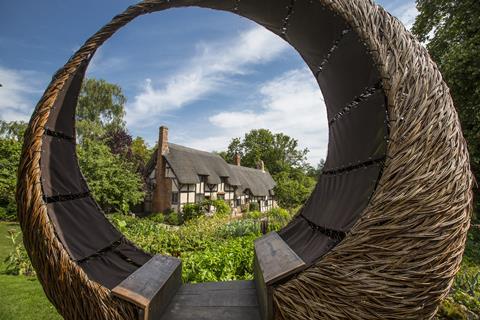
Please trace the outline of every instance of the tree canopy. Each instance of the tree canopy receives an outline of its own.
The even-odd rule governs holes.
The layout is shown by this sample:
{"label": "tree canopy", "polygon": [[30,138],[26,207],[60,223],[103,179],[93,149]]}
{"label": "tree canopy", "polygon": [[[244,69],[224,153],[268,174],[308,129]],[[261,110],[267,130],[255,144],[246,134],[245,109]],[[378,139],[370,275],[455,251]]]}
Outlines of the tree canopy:
{"label": "tree canopy", "polygon": [[126,99],[120,86],[106,82],[105,80],[99,80],[92,78],[86,78],[83,83],[78,101],[76,117],[77,121],[77,133],[80,138],[84,136],[92,138],[98,137],[104,134],[106,130],[116,131],[125,127],[124,117],[125,113],[125,108]]}
{"label": "tree canopy", "polygon": [[243,138],[234,138],[230,143],[227,150],[219,153],[227,162],[233,163],[234,159],[238,153],[241,157],[241,165],[249,167],[256,168],[260,160],[263,161],[266,168],[277,183],[275,194],[280,205],[287,208],[294,208],[303,204],[307,199],[315,185],[317,176],[323,166],[322,161],[316,169],[307,163],[306,158],[309,151],[299,147],[298,141],[282,133],[273,133],[269,130],[265,129],[255,129],[245,134]]}
{"label": "tree canopy", "polygon": [[[480,175],[480,57],[480,1],[476,0],[417,0],[417,6],[419,13],[414,24],[412,31],[421,41],[425,42],[432,59],[436,62],[446,82],[450,88],[454,102],[459,114],[463,132],[468,144],[473,172],[478,179]],[[479,193],[477,188],[476,193],[478,203]]]}
{"label": "tree canopy", "polygon": [[265,166],[272,175],[275,175],[291,168],[303,168],[306,164],[306,156],[309,152],[308,149],[301,149],[298,145],[298,141],[282,133],[273,133],[267,129],[256,129],[246,133],[243,139],[239,138],[234,138],[229,145],[227,151],[221,154],[225,157],[226,161],[232,163],[237,153],[241,156],[242,165],[249,167],[256,167],[260,160],[264,161]]}

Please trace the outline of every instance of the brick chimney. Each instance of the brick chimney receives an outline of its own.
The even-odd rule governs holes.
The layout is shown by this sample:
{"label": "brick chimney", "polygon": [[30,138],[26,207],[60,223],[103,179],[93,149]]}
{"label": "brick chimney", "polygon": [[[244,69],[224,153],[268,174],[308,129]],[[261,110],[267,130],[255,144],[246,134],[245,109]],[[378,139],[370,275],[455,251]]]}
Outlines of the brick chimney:
{"label": "brick chimney", "polygon": [[168,128],[164,126],[161,126],[159,129],[159,138],[158,143],[159,147],[158,152],[159,150],[161,155],[162,155],[168,152]]}
{"label": "brick chimney", "polygon": [[162,125],[159,129],[159,136],[157,152],[157,160],[155,170],[156,187],[153,193],[152,206],[152,213],[165,212],[171,207],[172,180],[166,177],[166,162],[163,156],[164,154],[168,153],[168,128]]}
{"label": "brick chimney", "polygon": [[241,166],[241,158],[240,154],[237,153],[235,156],[235,165],[240,166]]}
{"label": "brick chimney", "polygon": [[263,171],[261,172],[265,172],[265,167],[264,162],[265,161],[261,160],[257,163],[257,169]]}

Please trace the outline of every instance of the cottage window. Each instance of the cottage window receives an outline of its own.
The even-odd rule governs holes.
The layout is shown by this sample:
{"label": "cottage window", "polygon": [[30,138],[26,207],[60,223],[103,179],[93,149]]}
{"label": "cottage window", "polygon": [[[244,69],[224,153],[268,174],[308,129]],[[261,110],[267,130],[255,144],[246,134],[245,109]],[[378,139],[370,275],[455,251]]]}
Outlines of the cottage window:
{"label": "cottage window", "polygon": [[225,195],[223,194],[217,194],[217,199],[224,200],[225,200]]}
{"label": "cottage window", "polygon": [[179,200],[179,193],[177,192],[172,192],[172,198],[171,200],[172,204],[178,204]]}

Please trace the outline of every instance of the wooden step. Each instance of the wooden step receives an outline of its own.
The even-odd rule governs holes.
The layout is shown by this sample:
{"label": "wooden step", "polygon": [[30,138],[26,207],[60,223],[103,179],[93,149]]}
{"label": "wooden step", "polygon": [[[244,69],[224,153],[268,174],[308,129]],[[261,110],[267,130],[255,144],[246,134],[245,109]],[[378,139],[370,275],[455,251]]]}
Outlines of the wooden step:
{"label": "wooden step", "polygon": [[253,281],[232,281],[230,282],[223,282],[192,284],[187,284],[182,286],[175,296],[165,312],[161,320],[260,320],[255,285]]}

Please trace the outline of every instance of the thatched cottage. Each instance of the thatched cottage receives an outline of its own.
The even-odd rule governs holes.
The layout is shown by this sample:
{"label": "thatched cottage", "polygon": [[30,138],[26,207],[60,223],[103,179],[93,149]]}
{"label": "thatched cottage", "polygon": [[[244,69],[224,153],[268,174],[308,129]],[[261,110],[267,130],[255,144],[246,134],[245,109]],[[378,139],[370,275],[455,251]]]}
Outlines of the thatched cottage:
{"label": "thatched cottage", "polygon": [[144,206],[144,212],[149,213],[164,212],[168,210],[180,211],[185,204],[198,203],[206,199],[223,199],[233,208],[241,208],[252,202],[257,202],[260,210],[264,211],[273,208],[276,204],[273,190],[275,186],[275,182],[264,167],[263,162],[259,163],[258,169],[244,167],[240,165],[241,158],[237,156],[234,164],[229,164],[217,154],[193,149],[168,142],[168,128],[163,126],[159,130],[159,142],[147,166],[146,174],[147,190]]}

